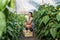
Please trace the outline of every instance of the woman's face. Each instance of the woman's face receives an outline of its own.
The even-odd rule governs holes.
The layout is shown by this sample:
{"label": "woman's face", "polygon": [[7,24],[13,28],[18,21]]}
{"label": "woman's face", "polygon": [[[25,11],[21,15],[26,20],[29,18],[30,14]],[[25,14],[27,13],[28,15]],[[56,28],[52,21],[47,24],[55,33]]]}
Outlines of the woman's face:
{"label": "woman's face", "polygon": [[28,13],[28,16],[31,17],[32,16],[31,13]]}

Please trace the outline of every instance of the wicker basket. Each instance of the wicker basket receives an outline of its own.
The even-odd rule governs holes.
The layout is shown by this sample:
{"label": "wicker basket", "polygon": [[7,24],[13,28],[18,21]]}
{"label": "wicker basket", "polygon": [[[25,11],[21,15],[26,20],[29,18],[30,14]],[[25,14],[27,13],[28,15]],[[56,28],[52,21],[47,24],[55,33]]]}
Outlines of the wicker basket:
{"label": "wicker basket", "polygon": [[23,30],[23,33],[25,37],[33,37],[33,32],[32,32],[29,30]]}

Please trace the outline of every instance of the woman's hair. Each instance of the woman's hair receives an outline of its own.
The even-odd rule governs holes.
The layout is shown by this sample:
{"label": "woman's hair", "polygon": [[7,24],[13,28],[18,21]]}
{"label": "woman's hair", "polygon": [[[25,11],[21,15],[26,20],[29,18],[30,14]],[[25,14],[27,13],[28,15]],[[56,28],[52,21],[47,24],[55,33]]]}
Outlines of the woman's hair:
{"label": "woman's hair", "polygon": [[32,15],[30,16],[33,17],[33,16],[32,12],[28,12]]}

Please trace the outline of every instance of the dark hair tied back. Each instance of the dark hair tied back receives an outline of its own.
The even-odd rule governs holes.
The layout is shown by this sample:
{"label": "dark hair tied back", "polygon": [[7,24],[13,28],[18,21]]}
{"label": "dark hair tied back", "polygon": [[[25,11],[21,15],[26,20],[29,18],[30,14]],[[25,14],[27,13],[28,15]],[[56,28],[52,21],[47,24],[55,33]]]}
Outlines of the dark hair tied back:
{"label": "dark hair tied back", "polygon": [[32,16],[33,18],[32,12],[29,12]]}

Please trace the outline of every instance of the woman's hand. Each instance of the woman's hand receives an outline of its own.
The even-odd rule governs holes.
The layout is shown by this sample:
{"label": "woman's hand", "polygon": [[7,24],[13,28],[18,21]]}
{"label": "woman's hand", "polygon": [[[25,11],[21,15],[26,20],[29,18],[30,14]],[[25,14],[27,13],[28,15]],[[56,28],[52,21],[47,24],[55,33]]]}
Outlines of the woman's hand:
{"label": "woman's hand", "polygon": [[26,25],[26,28],[32,28],[32,26],[30,25]]}

